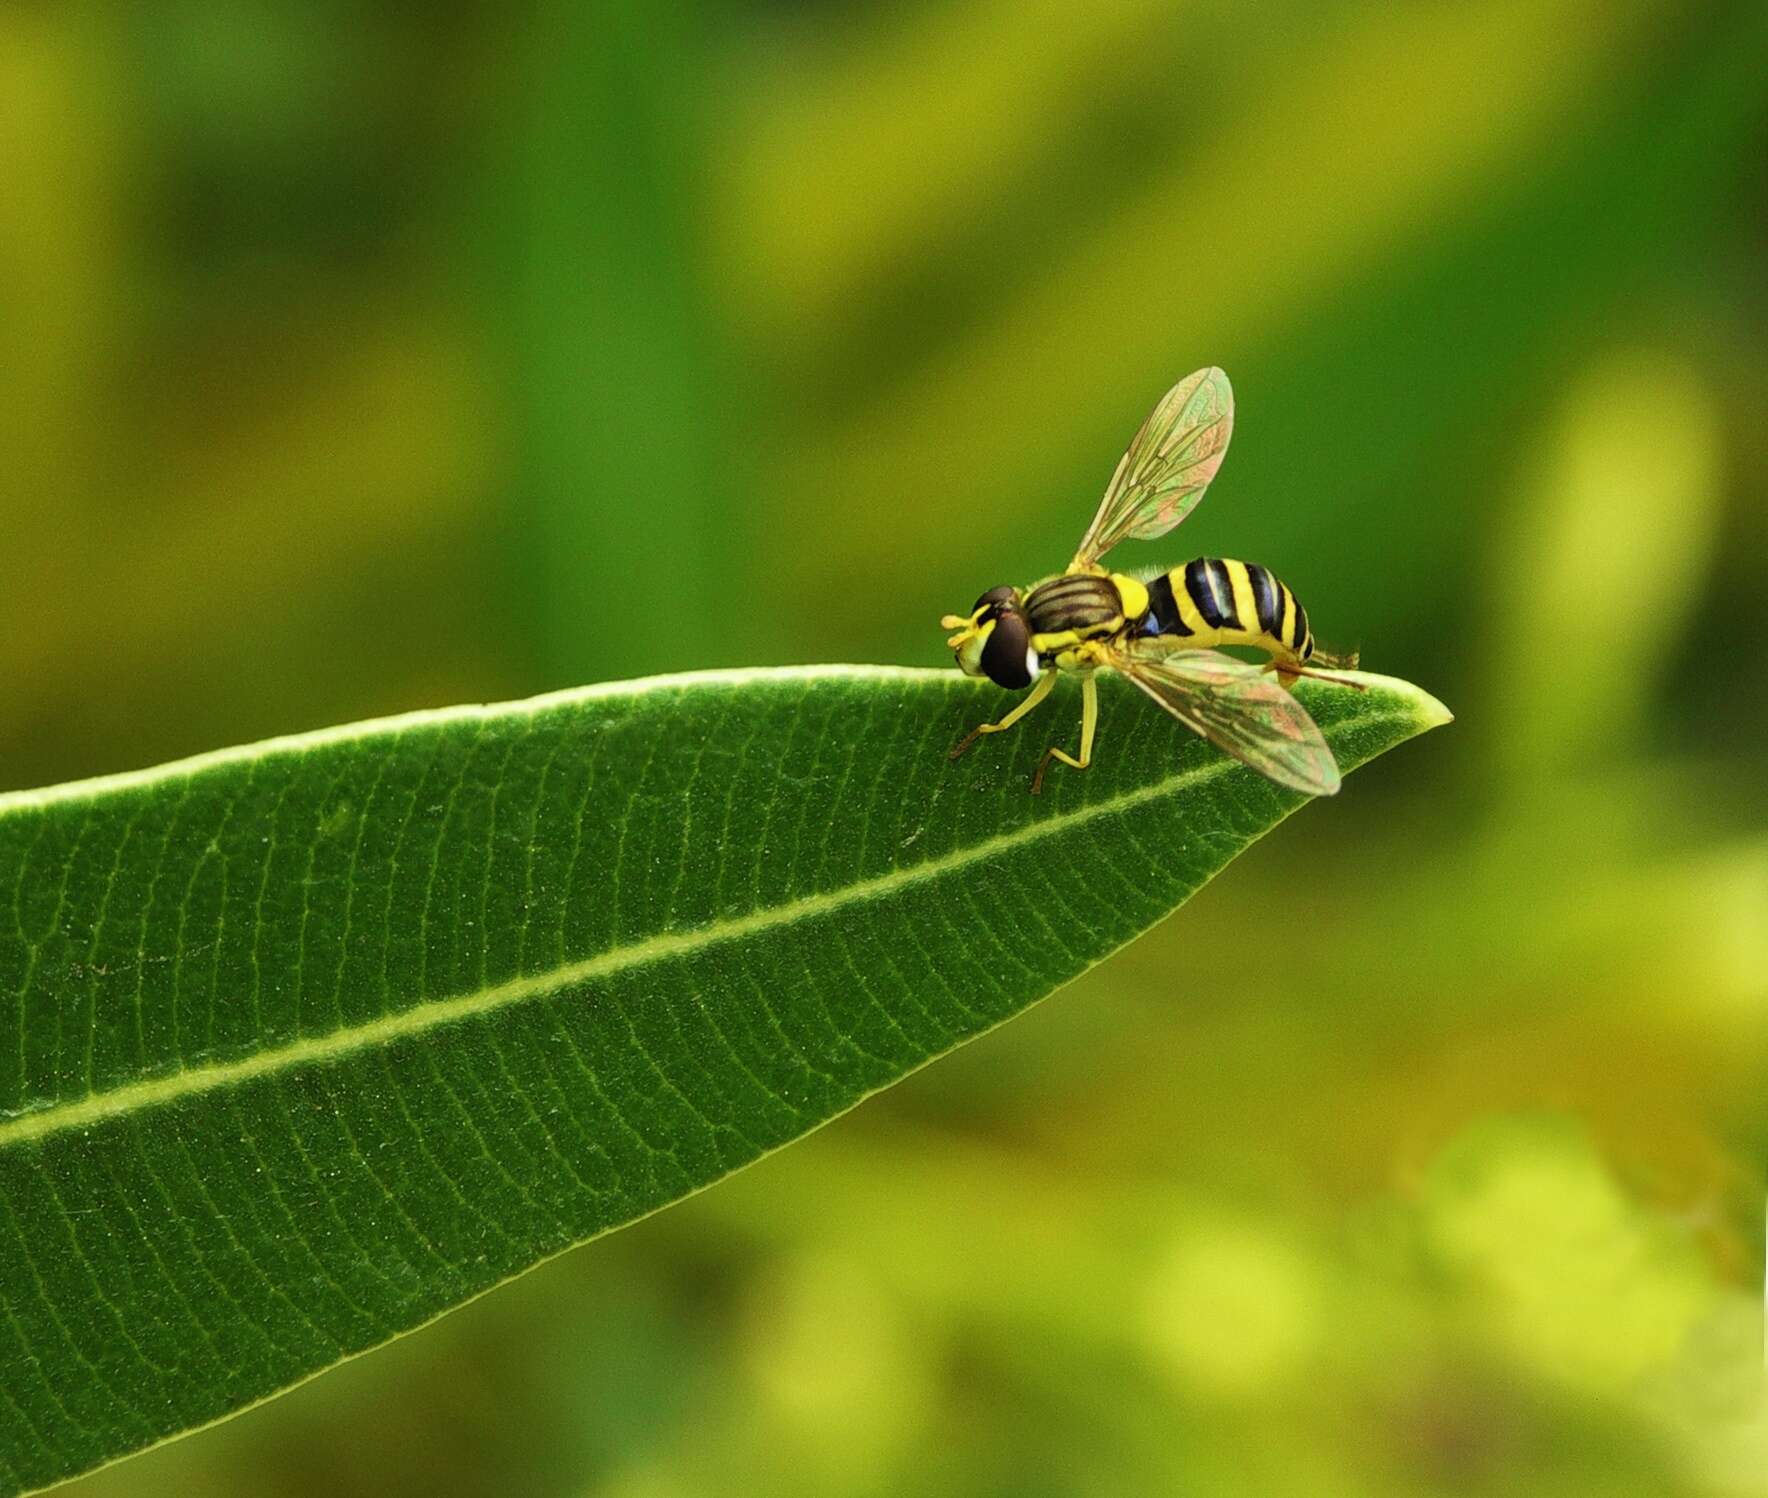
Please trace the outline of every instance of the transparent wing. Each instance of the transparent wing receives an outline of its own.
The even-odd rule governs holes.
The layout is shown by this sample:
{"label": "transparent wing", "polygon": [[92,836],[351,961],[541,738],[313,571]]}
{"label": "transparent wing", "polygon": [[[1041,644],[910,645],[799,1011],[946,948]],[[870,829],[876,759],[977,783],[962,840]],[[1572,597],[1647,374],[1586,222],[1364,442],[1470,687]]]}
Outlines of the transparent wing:
{"label": "transparent wing", "polygon": [[1154,539],[1176,527],[1197,504],[1222,463],[1232,433],[1233,395],[1225,372],[1213,367],[1192,373],[1164,395],[1125,451],[1071,566],[1091,564],[1125,539]]}
{"label": "transparent wing", "polygon": [[1182,723],[1228,753],[1281,785],[1319,796],[1338,792],[1341,773],[1316,723],[1277,678],[1260,667],[1212,650],[1179,650],[1152,640],[1113,651],[1110,663]]}

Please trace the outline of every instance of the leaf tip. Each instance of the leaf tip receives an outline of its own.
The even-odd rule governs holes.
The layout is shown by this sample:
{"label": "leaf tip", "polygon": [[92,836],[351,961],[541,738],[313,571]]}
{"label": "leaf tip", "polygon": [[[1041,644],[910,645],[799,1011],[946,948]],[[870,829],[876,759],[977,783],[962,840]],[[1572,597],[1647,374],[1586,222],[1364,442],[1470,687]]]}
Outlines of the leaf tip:
{"label": "leaf tip", "polygon": [[1420,733],[1443,727],[1444,723],[1455,723],[1455,716],[1444,702],[1415,684],[1396,676],[1381,676],[1360,670],[1351,670],[1346,676],[1390,697],[1396,697],[1406,704]]}
{"label": "leaf tip", "polygon": [[1396,700],[1406,708],[1417,732],[1422,733],[1454,721],[1454,714],[1442,701],[1415,684],[1400,678],[1358,671],[1349,671],[1336,674],[1373,692]]}
{"label": "leaf tip", "polygon": [[1414,685],[1406,684],[1407,692],[1413,703],[1420,732],[1444,726],[1454,721],[1454,714],[1442,701],[1430,693]]}

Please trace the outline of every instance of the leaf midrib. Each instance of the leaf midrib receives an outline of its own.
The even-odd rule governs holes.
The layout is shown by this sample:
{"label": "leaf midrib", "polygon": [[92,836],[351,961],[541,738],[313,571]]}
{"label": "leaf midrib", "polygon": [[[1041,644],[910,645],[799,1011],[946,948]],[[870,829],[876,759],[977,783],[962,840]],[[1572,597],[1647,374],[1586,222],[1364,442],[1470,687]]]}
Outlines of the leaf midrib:
{"label": "leaf midrib", "polygon": [[[460,995],[418,1003],[391,1014],[226,1061],[185,1068],[0,1118],[0,1149],[13,1147],[305,1066],[323,1064],[555,993],[561,989],[696,953],[711,947],[879,898],[946,875],[1099,818],[1111,816],[1236,770],[1237,762],[1224,756],[1122,794],[1051,816],[919,863],[684,931],[662,932],[561,966]],[[1356,727],[1419,716],[1415,711],[1393,711],[1358,717]]]}

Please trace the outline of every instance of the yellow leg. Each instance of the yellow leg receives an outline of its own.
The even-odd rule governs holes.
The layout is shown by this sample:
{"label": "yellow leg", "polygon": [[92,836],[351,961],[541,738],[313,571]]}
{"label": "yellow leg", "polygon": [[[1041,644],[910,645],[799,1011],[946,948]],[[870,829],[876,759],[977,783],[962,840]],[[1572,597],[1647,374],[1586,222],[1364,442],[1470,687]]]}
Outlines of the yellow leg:
{"label": "yellow leg", "polygon": [[980,725],[964,738],[950,752],[950,759],[955,760],[981,735],[1001,732],[1013,726],[1041,703],[1054,687],[1057,673],[1046,669],[1039,677],[1024,700],[998,722]]}
{"label": "yellow leg", "polygon": [[1090,765],[1098,718],[1098,692],[1095,677],[1089,673],[1083,679],[1083,713],[1080,754],[1077,759],[1058,747],[1051,747],[1041,760],[1031,786],[1032,794],[1040,794],[1045,772],[1053,758],[1079,770],[1085,770]]}

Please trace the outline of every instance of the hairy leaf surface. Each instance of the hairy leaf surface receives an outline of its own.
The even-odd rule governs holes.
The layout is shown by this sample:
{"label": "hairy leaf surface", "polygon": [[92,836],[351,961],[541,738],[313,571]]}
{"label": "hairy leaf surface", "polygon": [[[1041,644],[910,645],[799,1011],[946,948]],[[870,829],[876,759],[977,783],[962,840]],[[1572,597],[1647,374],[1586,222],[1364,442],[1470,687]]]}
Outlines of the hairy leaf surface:
{"label": "hairy leaf surface", "polygon": [[[156,770],[0,798],[0,1492],[36,1488],[233,1412],[435,1316],[549,1255],[653,1211],[755,1160],[1036,1001],[1157,921],[1304,800],[1222,757],[1121,682],[1107,681],[1098,763],[1084,775],[1056,767],[1041,798],[1025,788],[1049,734],[1074,735],[1074,693],[952,765],[946,749],[1003,698],[955,673],[831,667],[668,678],[372,723],[209,755]],[[1447,718],[1439,703],[1404,683],[1367,676],[1368,692],[1302,687],[1345,770]]]}

